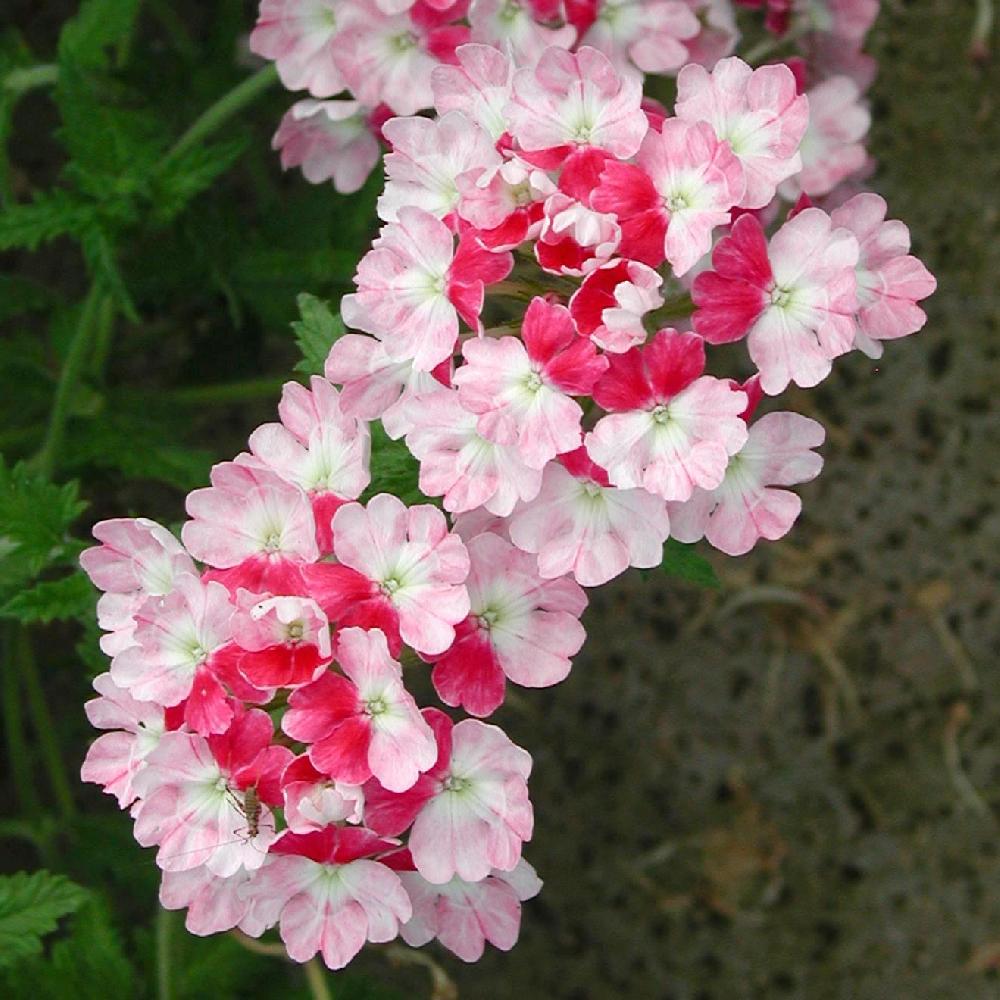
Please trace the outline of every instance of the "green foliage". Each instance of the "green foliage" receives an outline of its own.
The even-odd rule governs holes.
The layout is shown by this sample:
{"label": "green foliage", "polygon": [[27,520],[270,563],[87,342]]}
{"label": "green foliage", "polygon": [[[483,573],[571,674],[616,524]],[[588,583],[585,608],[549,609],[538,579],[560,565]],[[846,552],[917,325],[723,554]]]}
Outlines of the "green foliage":
{"label": "green foliage", "polygon": [[23,463],[8,469],[0,457],[0,595],[10,588],[19,587],[48,567],[67,563],[75,557],[80,548],[68,536],[68,529],[86,507],[86,502],[79,500],[77,482],[56,486],[31,473]]}
{"label": "green foliage", "polygon": [[76,572],[58,580],[41,582],[16,594],[0,607],[0,616],[15,619],[23,623],[39,623],[46,624],[54,620],[83,619],[93,615],[96,598],[96,592],[83,572]]}
{"label": "green foliage", "polygon": [[329,304],[308,293],[303,293],[296,297],[301,319],[292,323],[295,340],[304,358],[295,366],[295,370],[310,375],[322,375],[326,359],[332,346],[345,332],[345,327],[339,315],[332,312]]}
{"label": "green foliage", "polygon": [[371,451],[371,483],[362,498],[363,503],[377,493],[390,493],[398,497],[408,504],[435,502],[423,496],[419,488],[419,464],[409,451],[402,440],[395,441],[388,437],[380,422],[373,422],[370,426],[372,436]]}
{"label": "green foliage", "polygon": [[154,175],[152,196],[155,222],[162,224],[170,222],[185,209],[194,198],[205,190],[222,174],[231,168],[247,148],[247,140],[244,135],[230,140],[195,146],[169,162],[165,167]]}
{"label": "green foliage", "polygon": [[96,212],[94,206],[77,195],[67,191],[57,189],[39,195],[31,202],[10,207],[0,215],[0,251],[21,248],[33,250],[59,236],[68,234],[81,239],[96,220]]}
{"label": "green foliage", "polygon": [[21,872],[8,876],[0,876],[0,969],[11,966],[20,959],[40,954],[42,946],[41,939],[56,929],[58,919],[78,909],[87,897],[85,891],[65,877],[42,870],[31,873]]}
{"label": "green foliage", "polygon": [[664,572],[702,587],[717,589],[721,587],[721,583],[711,563],[697,551],[695,545],[682,543],[671,538],[665,542],[663,559],[659,568]]}
{"label": "green foliage", "polygon": [[68,996],[78,1000],[129,1000],[135,996],[135,972],[124,953],[122,940],[112,925],[107,907],[94,896],[89,896],[73,917],[71,935],[52,946],[50,955],[20,962],[8,976],[10,995],[30,996],[35,1000],[65,1000]]}

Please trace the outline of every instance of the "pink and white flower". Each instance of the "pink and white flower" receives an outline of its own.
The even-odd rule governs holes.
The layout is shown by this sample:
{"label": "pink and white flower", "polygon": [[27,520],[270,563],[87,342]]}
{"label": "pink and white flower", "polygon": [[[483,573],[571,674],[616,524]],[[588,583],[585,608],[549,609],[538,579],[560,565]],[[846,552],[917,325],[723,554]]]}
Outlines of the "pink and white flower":
{"label": "pink and white flower", "polygon": [[747,444],[731,459],[722,483],[712,491],[697,490],[686,503],[670,505],[672,533],[680,542],[694,542],[705,536],[712,545],[731,556],[739,556],[749,552],[759,539],[776,540],[788,533],[801,510],[801,498],[788,490],[779,488],[809,481],[821,472],[823,459],[812,450],[822,444],[826,434],[821,425],[808,417],[788,412],[772,412],[761,417],[750,425]]}
{"label": "pink and white flower", "polygon": [[278,410],[282,422],[262,425],[250,435],[249,446],[254,456],[283,479],[297,486],[309,496],[314,515],[319,549],[329,553],[331,546],[329,527],[330,518],[341,503],[357,498],[369,484],[370,437],[367,426],[342,411],[337,390],[324,378],[312,376],[309,390],[294,381],[285,384]]}
{"label": "pink and white flower", "polygon": [[857,239],[845,229],[834,227],[829,216],[818,208],[806,208],[783,225],[767,244],[760,222],[750,214],[738,218],[730,235],[719,242],[713,253],[713,270],[699,274],[693,284],[693,297],[698,308],[693,317],[694,327],[709,343],[728,343],[747,335],[750,356],[760,371],[763,390],[771,396],[783,391],[790,382],[803,387],[815,386],[830,373],[832,359],[851,349],[855,336]]}
{"label": "pink and white flower", "polygon": [[103,734],[90,746],[81,770],[81,780],[101,785],[105,793],[116,796],[120,809],[128,808],[137,797],[132,785],[133,776],[144,766],[145,758],[156,747],[168,726],[164,710],[160,705],[146,701],[138,701],[116,684],[108,672],[94,678],[93,685],[99,696],[86,702],[84,707],[90,724],[100,730],[112,730]]}
{"label": "pink and white flower", "polygon": [[664,543],[669,534],[670,526],[666,503],[644,489],[620,489],[611,486],[605,471],[591,462],[584,449],[580,449],[546,466],[541,490],[536,499],[517,508],[509,523],[511,540],[523,551],[537,554],[539,574],[546,579],[557,579],[569,573],[584,587],[598,586],[618,575],[631,565],[642,568],[653,568],[661,563]]}
{"label": "pink and white flower", "polygon": [[558,48],[547,48],[535,68],[523,67],[514,75],[513,96],[505,112],[509,131],[526,155],[544,153],[545,166],[554,166],[577,148],[596,147],[622,159],[635,155],[649,126],[641,107],[642,85],[633,75],[622,77],[603,53],[586,46],[574,53]]}
{"label": "pink and white flower", "polygon": [[364,421],[380,418],[387,434],[395,440],[402,436],[413,426],[406,415],[410,399],[447,384],[450,376],[450,361],[445,361],[431,372],[416,371],[410,361],[394,361],[390,359],[382,342],[370,336],[346,334],[335,342],[326,361],[325,370],[327,379],[342,384],[340,403],[342,412]]}
{"label": "pink and white flower", "polygon": [[174,870],[162,872],[159,901],[163,909],[174,910],[186,908],[185,927],[190,933],[199,936],[208,936],[238,927],[244,934],[257,938],[270,926],[261,919],[250,891],[258,869],[251,871],[242,868],[226,878],[215,875],[206,865],[182,871]]}
{"label": "pink and white flower", "polygon": [[240,587],[256,592],[297,593],[299,566],[319,558],[315,521],[311,504],[305,492],[248,455],[235,461],[217,464],[211,471],[212,486],[190,492],[186,502],[186,509],[191,518],[182,528],[182,539],[191,555],[218,571],[211,578],[223,581],[233,593]]}
{"label": "pink and white flower", "polygon": [[916,303],[932,294],[936,288],[936,280],[919,259],[909,254],[910,240],[908,227],[899,220],[886,221],[887,206],[884,199],[874,193],[862,193],[854,197],[831,213],[832,225],[849,230],[858,239],[860,250],[856,269],[858,305],[855,345],[871,358],[882,357],[883,341],[907,336],[921,329],[926,321],[926,314]]}
{"label": "pink and white flower", "polygon": [[718,61],[732,53],[740,36],[735,17],[732,0],[683,0],[699,19],[699,33],[694,39],[686,39],[684,43],[688,51],[688,62],[696,63],[711,69]]}
{"label": "pink and white flower", "polygon": [[196,576],[184,574],[175,581],[174,589],[164,597],[150,597],[135,614],[134,643],[113,658],[110,675],[118,686],[140,701],[153,701],[162,706],[174,706],[188,698],[184,720],[199,732],[222,732],[228,725],[233,714],[216,673],[216,657],[231,638],[230,622],[234,609],[225,587],[216,581],[204,582]]}
{"label": "pink and white flower", "polygon": [[394,496],[380,493],[364,507],[354,502],[339,509],[333,519],[334,551],[338,563],[318,563],[303,570],[312,595],[338,627],[380,628],[386,635],[389,650],[396,656],[403,642],[420,652],[431,655],[447,650],[454,638],[454,626],[468,615],[469,603],[464,583],[469,571],[469,555],[460,537],[450,532],[443,514],[433,506],[423,505],[407,508]]}
{"label": "pink and white flower", "polygon": [[515,157],[511,157],[496,171],[470,171],[456,178],[461,198],[457,210],[459,216],[478,230],[476,237],[483,246],[494,251],[513,249],[526,240],[536,238],[541,230],[545,202],[556,190],[556,186],[547,173]]}
{"label": "pink and white flower", "polygon": [[364,794],[360,786],[332,780],[314,767],[306,753],[289,763],[281,777],[285,823],[291,831],[297,833],[306,833],[323,829],[335,823],[346,822],[357,824],[363,822]]}
{"label": "pink and white flower", "polygon": [[[259,709],[238,712],[225,734],[203,737],[193,733],[167,732],[146,759],[146,765],[132,780],[141,800],[136,812],[135,838],[143,846],[158,845],[157,864],[166,871],[188,870],[206,865],[213,874],[226,878],[242,869],[260,869],[276,836],[272,807],[281,805],[280,776],[293,757],[286,747],[272,745],[273,726],[267,714]],[[246,792],[253,787],[259,811],[248,816]]]}
{"label": "pink and white flower", "polygon": [[[259,688],[296,687],[313,681],[332,659],[329,625],[326,615],[312,599],[293,596],[278,596],[264,599],[240,608],[233,614],[231,622],[232,639],[241,651],[237,658],[237,669],[252,686]],[[245,591],[240,597],[248,597]]]}
{"label": "pink and white flower", "polygon": [[359,101],[370,108],[385,103],[400,115],[413,115],[433,104],[431,74],[438,61],[433,51],[440,42],[447,48],[466,38],[452,38],[449,29],[436,27],[426,30],[405,12],[392,15],[385,15],[372,0],[350,0],[357,12],[337,38],[332,54],[335,65],[345,83]]}
{"label": "pink and white flower", "polygon": [[619,71],[624,73],[637,68],[644,73],[672,74],[690,60],[686,42],[699,35],[700,23],[686,3],[669,0],[601,0],[596,11],[596,17],[579,40],[579,44],[593,47],[607,55]]}
{"label": "pink and white flower", "polygon": [[845,179],[863,169],[867,162],[867,153],[863,141],[870,127],[871,117],[857,84],[847,76],[835,76],[822,82],[807,92],[809,103],[809,124],[802,138],[800,149],[802,164],[801,172],[783,182],[780,187],[782,196],[792,202],[801,192],[813,197],[826,195]]}
{"label": "pink and white flower", "polygon": [[654,269],[638,261],[621,259],[611,261],[590,272],[570,299],[569,310],[580,334],[590,337],[593,342],[605,350],[614,353],[621,353],[645,341],[647,334],[643,322],[643,315],[661,307],[664,301],[658,290],[662,283],[662,278]]}
{"label": "pink and white flower", "polygon": [[722,481],[729,456],[736,453],[746,441],[746,426],[739,416],[746,404],[746,395],[733,389],[728,381],[702,375],[705,364],[704,342],[697,335],[669,329],[659,331],[647,345],[610,358],[610,367],[594,388],[594,400],[608,412],[585,438],[589,457],[606,469],[611,483],[625,489],[642,487],[665,500],[687,500],[695,487],[712,489]]}
{"label": "pink and white flower", "polygon": [[678,277],[688,272],[711,248],[713,228],[730,222],[730,210],[742,201],[745,188],[744,169],[726,141],[719,140],[707,122],[688,122],[677,118],[665,120],[659,130],[650,128],[638,153],[636,165],[609,161],[602,174],[600,186],[591,200],[597,210],[615,213],[622,230],[621,254],[657,267],[666,257]]}
{"label": "pink and white flower", "polygon": [[406,435],[407,447],[420,463],[419,487],[426,496],[442,496],[444,509],[453,514],[472,510],[481,506],[500,516],[508,516],[518,501],[531,499],[537,494],[541,481],[541,471],[528,465],[515,445],[497,444],[479,432],[479,416],[463,407],[457,391],[443,389],[414,400],[409,412],[412,428]]}
{"label": "pink and white flower", "polygon": [[196,574],[194,562],[174,536],[159,524],[146,518],[122,518],[98,522],[91,531],[100,544],[87,550],[80,555],[80,564],[96,587],[104,592],[97,605],[98,623],[108,634],[101,637],[101,649],[111,657],[131,645],[135,625],[133,615],[149,596],[164,596],[173,589],[176,580],[181,574]]}
{"label": "pink and white flower", "polygon": [[578,276],[586,274],[600,266],[615,254],[621,241],[621,230],[613,214],[598,212],[558,190],[545,200],[542,225],[535,247],[535,256],[542,269],[552,274]]}
{"label": "pink and white flower", "polygon": [[373,334],[384,343],[388,357],[394,361],[411,361],[415,369],[429,372],[451,356],[459,334],[458,314],[476,328],[486,285],[503,279],[513,264],[509,254],[492,254],[463,239],[456,254],[452,234],[445,224],[421,208],[407,207],[399,209],[397,222],[386,225],[359,266],[356,281],[358,292],[343,298],[340,311],[347,325]]}
{"label": "pink and white flower", "polygon": [[254,881],[252,892],[261,913],[268,923],[278,922],[281,937],[292,959],[304,963],[319,952],[329,969],[345,967],[367,942],[382,943],[392,940],[412,914],[411,903],[396,873],[371,858],[393,848],[394,844],[380,839],[366,829],[329,827],[321,831],[304,834],[285,832],[271,848],[273,859]]}
{"label": "pink and white flower", "polygon": [[536,559],[495,534],[485,533],[472,538],[468,544],[472,566],[467,583],[471,607],[469,617],[457,627],[455,644],[442,655],[433,659],[432,681],[443,702],[481,717],[491,714],[503,701],[507,679],[526,687],[547,687],[563,681],[571,669],[571,657],[581,649],[586,634],[578,620],[588,601],[578,585],[565,577],[546,581],[539,577]]}
{"label": "pink and white flower", "polygon": [[344,195],[359,191],[376,165],[380,155],[379,143],[368,121],[368,111],[354,100],[302,100],[293,105],[284,116],[272,140],[272,148],[280,151],[283,170],[300,165],[305,179],[316,185],[331,179],[336,190]]}
{"label": "pink and white flower", "polygon": [[547,27],[536,20],[531,0],[472,0],[469,13],[473,41],[487,44],[505,52],[510,52],[512,59],[519,65],[534,65],[550,45],[566,49],[574,44],[576,32],[570,24],[555,28]]}
{"label": "pink and white flower", "polygon": [[251,50],[262,57],[274,60],[282,82],[288,90],[308,89],[315,98],[331,97],[344,89],[345,81],[336,65],[333,53],[341,43],[342,32],[358,13],[355,3],[341,0],[261,0],[258,20],[250,36],[249,43]]}
{"label": "pink and white flower", "polygon": [[508,56],[493,46],[472,43],[460,46],[456,50],[457,65],[438,65],[431,74],[436,112],[442,117],[453,111],[458,111],[485,131],[495,144],[507,130],[504,112],[512,90],[513,64]]}
{"label": "pink and white flower", "polygon": [[533,831],[533,812],[526,785],[532,764],[530,755],[512,742],[499,728],[470,718],[456,724],[437,709],[425,709],[423,714],[434,731],[438,748],[437,763],[408,791],[399,795],[384,790],[375,781],[366,785],[366,819],[373,830],[384,836],[397,836],[412,825],[408,843],[418,873],[435,885],[445,884],[456,875],[469,882],[479,882],[494,870],[511,871],[520,860],[522,843],[530,839]]}
{"label": "pink and white flower", "polygon": [[282,730],[294,739],[309,744],[308,757],[317,770],[349,785],[360,785],[374,775],[387,790],[404,793],[436,760],[436,747],[432,732],[420,714],[413,699],[403,686],[401,666],[390,657],[385,635],[378,629],[346,628],[338,632],[337,660],[345,677],[328,671],[311,684],[292,693],[288,710],[282,721]]}
{"label": "pink and white flower", "polygon": [[396,870],[413,906],[413,916],[401,929],[401,936],[412,947],[419,947],[434,939],[465,962],[476,962],[482,957],[487,942],[502,951],[509,951],[516,943],[520,930],[521,902],[536,896],[543,885],[530,864],[522,858],[512,872],[493,871],[479,882],[469,882],[457,877],[442,885],[431,884],[415,870],[408,851],[399,851],[383,860]]}
{"label": "pink and white flower", "polygon": [[400,208],[415,206],[445,221],[451,216],[459,201],[458,177],[469,171],[492,172],[501,167],[502,159],[489,135],[473,120],[457,109],[434,120],[421,117],[392,118],[383,125],[382,133],[393,149],[385,158],[386,186],[378,201],[378,216],[387,221],[397,221]]}
{"label": "pink and white flower", "polygon": [[580,447],[582,408],[570,396],[587,396],[607,366],[607,360],[597,354],[592,342],[578,335],[568,308],[537,297],[532,300],[524,316],[520,337],[486,338],[467,341],[462,349],[466,362],[456,373],[455,380],[462,407],[479,415],[477,431],[491,441],[516,447],[526,465],[539,470],[555,455]]}
{"label": "pink and white flower", "polygon": [[689,122],[705,121],[711,125],[719,139],[727,141],[736,157],[743,163],[746,179],[746,189],[741,207],[753,209],[765,207],[775,195],[778,184],[802,169],[798,149],[809,120],[808,99],[798,94],[794,75],[786,65],[769,65],[753,69],[737,57],[720,60],[711,72],[698,65],[686,65],[678,76],[677,116]]}

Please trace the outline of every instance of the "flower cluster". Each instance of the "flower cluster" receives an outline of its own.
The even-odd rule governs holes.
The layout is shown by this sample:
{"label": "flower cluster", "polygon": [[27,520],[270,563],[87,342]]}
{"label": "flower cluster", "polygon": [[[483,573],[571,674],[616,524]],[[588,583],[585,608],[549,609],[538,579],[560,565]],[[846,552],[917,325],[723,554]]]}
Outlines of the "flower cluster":
{"label": "flower cluster", "polygon": [[[104,594],[97,609],[111,666],[87,712],[101,730],[83,769],[133,815],[138,842],[158,848],[164,906],[188,908],[187,927],[200,935],[235,927],[254,937],[277,925],[291,957],[343,967],[367,941],[439,942],[467,961],[516,942],[522,904],[541,884],[521,853],[534,821],[527,786],[532,757],[486,719],[504,702],[507,683],[539,688],[563,681],[584,641],[585,592],[629,568],[659,566],[666,539],[707,542],[734,557],[788,533],[802,505],[790,488],[819,474],[824,429],[811,417],[761,404],[793,385],[812,388],[853,348],[879,357],[884,342],[919,330],[934,282],[880,196],[843,190],[865,161],[850,151],[868,125],[829,69],[866,22],[867,1],[769,3],[767,25],[781,33],[795,25],[810,62],[753,67],[726,53],[736,38],[726,0],[550,2],[546,0],[264,0],[251,44],[276,61],[285,84],[311,90],[278,131],[286,158],[351,190],[380,156],[371,121],[389,145],[379,231],[340,310],[349,331],[332,345],[323,376],[285,386],[277,421],[254,430],[246,453],[213,468],[210,487],[190,493],[181,541],[146,519],[101,522],[82,564]],[[425,503],[409,507],[371,482],[372,420],[416,458]],[[643,97],[643,73],[677,73],[672,110]],[[439,701],[473,716],[459,721],[410,694],[426,664]],[[327,101],[347,86],[357,100]],[[808,72],[822,80],[803,94]],[[714,348],[744,340],[746,351]]]}

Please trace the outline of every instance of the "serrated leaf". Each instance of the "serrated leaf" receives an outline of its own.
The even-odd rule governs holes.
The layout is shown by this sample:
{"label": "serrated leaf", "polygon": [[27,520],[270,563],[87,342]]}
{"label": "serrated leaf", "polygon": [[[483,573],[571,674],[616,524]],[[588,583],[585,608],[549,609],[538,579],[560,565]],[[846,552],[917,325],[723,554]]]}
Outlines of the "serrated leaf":
{"label": "serrated leaf", "polygon": [[190,201],[210,186],[215,179],[230,168],[245,150],[247,145],[247,136],[242,136],[232,140],[210,144],[197,145],[170,163],[169,167],[156,175],[152,196],[157,221],[161,223],[169,222],[185,208]]}
{"label": "serrated leaf", "polygon": [[135,972],[125,956],[119,936],[111,924],[106,906],[96,898],[91,897],[74,916],[71,936],[56,943],[48,957],[22,962],[9,977],[19,996],[30,996],[35,1000],[65,1000],[68,996],[78,1000],[127,1000],[135,996]]}
{"label": "serrated leaf", "polygon": [[0,607],[0,616],[15,619],[23,623],[47,623],[55,620],[76,619],[87,619],[92,618],[97,595],[88,578],[80,571],[58,580],[41,582],[28,589],[20,591]]}
{"label": "serrated leaf", "polygon": [[23,585],[48,566],[67,562],[76,556],[77,544],[67,536],[67,529],[87,505],[79,499],[77,482],[57,486],[30,472],[22,462],[9,470],[0,456],[0,593],[7,588]]}
{"label": "serrated leaf", "polygon": [[41,938],[55,930],[59,918],[76,910],[86,898],[86,891],[60,875],[53,875],[45,870],[31,873],[19,872],[9,876],[0,876],[0,968],[7,968],[19,960],[41,952]]}
{"label": "serrated leaf", "polygon": [[307,293],[302,293],[297,298],[297,303],[302,319],[291,324],[296,338],[296,342],[304,358],[295,366],[295,370],[310,374],[323,374],[325,362],[331,347],[345,332],[345,327],[339,315],[331,311],[329,303]]}
{"label": "serrated leaf", "polygon": [[96,209],[90,201],[66,190],[55,189],[37,196],[33,202],[13,205],[0,213],[0,250],[19,248],[34,250],[42,244],[64,234],[79,236],[92,225],[96,216]]}
{"label": "serrated leaf", "polygon": [[60,73],[55,95],[62,122],[57,134],[71,157],[65,174],[84,191],[105,205],[105,215],[110,204],[117,215],[128,214],[127,202],[145,189],[147,177],[160,157],[166,142],[166,136],[159,120],[146,110],[123,105],[130,96],[112,81],[79,67],[75,62],[60,62]]}
{"label": "serrated leaf", "polygon": [[698,552],[693,544],[685,544],[671,538],[665,542],[663,559],[660,567],[662,571],[703,587],[717,589],[721,587],[721,582],[710,562]]}
{"label": "serrated leaf", "polygon": [[371,484],[362,499],[366,502],[371,496],[380,493],[391,493],[408,504],[431,502],[419,490],[419,465],[402,440],[396,441],[389,438],[381,424],[376,422],[371,424]]}
{"label": "serrated leaf", "polygon": [[84,65],[103,67],[107,62],[107,48],[125,39],[131,31],[140,6],[140,0],[84,0],[75,16],[64,24],[59,37],[59,53],[61,61],[69,59]]}

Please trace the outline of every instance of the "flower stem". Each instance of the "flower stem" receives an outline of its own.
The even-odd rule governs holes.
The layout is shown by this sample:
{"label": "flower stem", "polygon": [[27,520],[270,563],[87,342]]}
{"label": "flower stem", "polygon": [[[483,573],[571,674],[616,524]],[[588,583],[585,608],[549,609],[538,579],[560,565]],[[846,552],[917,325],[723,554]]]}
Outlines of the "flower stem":
{"label": "flower stem", "polygon": [[984,62],[989,58],[991,37],[994,23],[994,0],[977,0],[976,15],[971,38],[970,55],[976,61]]}
{"label": "flower stem", "polygon": [[314,957],[304,964],[303,968],[310,992],[314,1000],[333,1000],[327,983],[324,969],[315,957]]}
{"label": "flower stem", "polygon": [[204,111],[181,136],[161,161],[159,170],[163,170],[176,159],[220,127],[278,81],[277,72],[273,64],[269,64],[252,75],[245,79]]}
{"label": "flower stem", "polygon": [[34,66],[15,69],[9,72],[3,79],[3,89],[18,95],[39,87],[54,84],[58,78],[58,66],[54,64],[40,64]]}
{"label": "flower stem", "polygon": [[173,919],[173,913],[160,906],[157,915],[155,925],[156,966],[157,984],[157,1000],[172,1000],[171,953],[171,935]]}
{"label": "flower stem", "polygon": [[61,753],[56,738],[56,729],[45,698],[29,636],[24,629],[18,629],[18,659],[21,671],[21,677],[34,730],[62,818],[67,822],[75,818],[76,809]]}
{"label": "flower stem", "polygon": [[18,671],[15,667],[17,652],[15,648],[17,634],[19,630],[14,624],[8,624],[3,631],[3,717],[7,751],[10,769],[21,810],[31,818],[37,818],[41,813],[41,805],[30,766],[22,716],[21,688]]}
{"label": "flower stem", "polygon": [[97,319],[102,312],[104,292],[99,281],[95,281],[84,303],[76,328],[60,373],[45,438],[34,460],[37,471],[46,478],[51,478],[62,442],[71,401],[87,358]]}
{"label": "flower stem", "polygon": [[664,322],[684,318],[691,316],[694,310],[694,304],[690,295],[686,293],[668,300],[661,307],[647,315],[646,320],[647,324],[654,330],[660,329]]}

